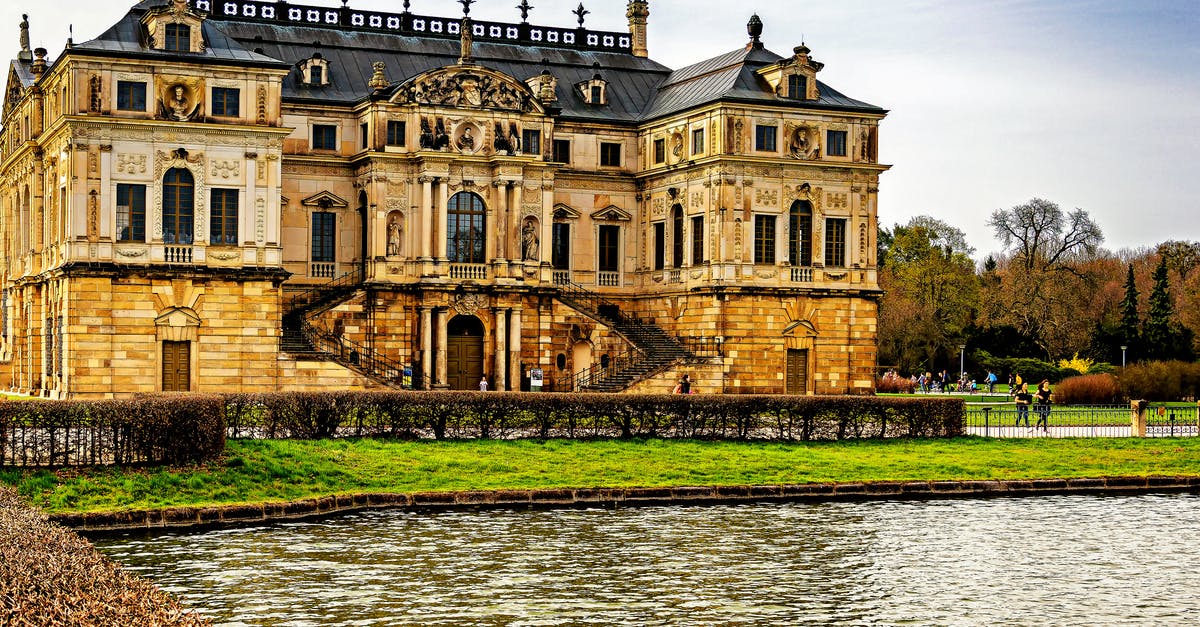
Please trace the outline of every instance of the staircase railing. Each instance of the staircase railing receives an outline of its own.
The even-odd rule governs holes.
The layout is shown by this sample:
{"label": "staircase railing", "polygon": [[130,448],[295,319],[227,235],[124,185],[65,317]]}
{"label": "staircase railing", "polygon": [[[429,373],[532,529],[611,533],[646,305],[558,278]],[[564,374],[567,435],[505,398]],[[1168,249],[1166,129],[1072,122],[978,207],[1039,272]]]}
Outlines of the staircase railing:
{"label": "staircase railing", "polygon": [[603,384],[618,377],[623,373],[638,366],[646,361],[645,351],[637,348],[632,348],[616,357],[611,359],[607,365],[599,364],[578,372],[560,377],[556,382],[555,390],[564,391],[587,390]]}
{"label": "staircase railing", "polygon": [[311,288],[293,295],[289,302],[289,313],[308,313],[322,304],[327,302],[334,296],[356,287],[363,282],[365,275],[362,267],[356,267],[355,269],[331,281]]}
{"label": "staircase railing", "polygon": [[365,345],[327,331],[318,327],[305,317],[300,316],[301,331],[308,341],[316,348],[339,364],[358,371],[382,384],[394,387],[403,387],[405,365],[381,355]]}
{"label": "staircase railing", "polygon": [[607,319],[615,323],[627,322],[632,323],[642,322],[637,318],[621,312],[619,306],[600,295],[564,277],[556,276],[555,286],[560,290],[560,298],[571,302],[581,307],[590,314]]}

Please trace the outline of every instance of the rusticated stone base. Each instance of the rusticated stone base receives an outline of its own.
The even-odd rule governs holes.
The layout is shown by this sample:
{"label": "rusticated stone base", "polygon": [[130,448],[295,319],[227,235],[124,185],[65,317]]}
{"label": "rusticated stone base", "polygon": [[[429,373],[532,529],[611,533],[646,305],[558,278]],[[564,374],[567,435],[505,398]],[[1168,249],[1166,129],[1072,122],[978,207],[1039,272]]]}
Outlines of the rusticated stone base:
{"label": "rusticated stone base", "polygon": [[1200,492],[1200,477],[1171,477],[1167,476],[983,481],[933,481],[720,486],[469,491],[459,492],[380,493],[341,495],[283,503],[277,502],[204,508],[186,507],[124,512],[53,515],[50,520],[81,532],[97,534],[121,531],[199,529],[321,517],[370,509],[399,508],[421,511],[490,508],[625,507],[680,504],[710,504],[752,502],[797,502],[1042,496],[1061,494],[1127,494],[1173,492]]}

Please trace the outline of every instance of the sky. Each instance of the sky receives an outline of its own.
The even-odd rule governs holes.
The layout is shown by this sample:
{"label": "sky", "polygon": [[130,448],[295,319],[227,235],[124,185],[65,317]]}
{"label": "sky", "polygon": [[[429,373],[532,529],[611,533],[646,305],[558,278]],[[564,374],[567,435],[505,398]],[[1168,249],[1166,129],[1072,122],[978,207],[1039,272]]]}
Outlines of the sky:
{"label": "sky", "polygon": [[[880,132],[880,160],[893,166],[880,180],[879,223],[887,228],[923,214],[962,228],[978,259],[1001,249],[987,222],[992,213],[1041,197],[1059,204],[1065,212],[1081,207],[1101,226],[1108,250],[1148,248],[1168,239],[1200,240],[1200,194],[1191,186],[1200,169],[1200,0],[703,0],[650,0],[649,56],[669,67],[679,68],[737,49],[748,41],[745,24],[755,12],[763,19],[765,47],[785,57],[803,41],[825,66],[818,78],[844,94],[890,110]],[[0,12],[0,51],[15,59],[22,12],[30,15],[32,47],[46,47],[53,59],[62,50],[72,24],[76,43],[92,39],[120,19],[135,0],[7,0]],[[625,0],[584,0],[588,28],[626,31]],[[578,0],[531,0],[530,22],[551,26],[575,26]],[[517,0],[477,0],[470,13],[476,19],[518,22]],[[414,14],[461,15],[461,5],[450,0],[411,0]],[[400,12],[400,0],[350,0],[350,7]],[[293,4],[341,6],[338,0],[293,0]]]}

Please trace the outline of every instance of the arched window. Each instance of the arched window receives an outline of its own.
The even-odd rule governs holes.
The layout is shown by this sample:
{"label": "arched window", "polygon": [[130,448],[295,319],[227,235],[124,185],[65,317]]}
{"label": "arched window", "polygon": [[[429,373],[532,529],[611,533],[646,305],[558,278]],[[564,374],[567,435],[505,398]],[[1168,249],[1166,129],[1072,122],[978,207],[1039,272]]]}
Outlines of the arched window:
{"label": "arched window", "polygon": [[451,263],[485,263],[485,207],[481,197],[471,192],[460,192],[449,199],[447,209],[447,256]]}
{"label": "arched window", "polygon": [[163,179],[163,237],[165,243],[190,245],[193,241],[194,209],[194,178],[188,170],[179,168],[168,170]]}
{"label": "arched window", "polygon": [[791,208],[789,218],[789,263],[796,267],[807,267],[812,265],[812,250],[811,246],[812,232],[812,204],[807,201],[796,201]]}

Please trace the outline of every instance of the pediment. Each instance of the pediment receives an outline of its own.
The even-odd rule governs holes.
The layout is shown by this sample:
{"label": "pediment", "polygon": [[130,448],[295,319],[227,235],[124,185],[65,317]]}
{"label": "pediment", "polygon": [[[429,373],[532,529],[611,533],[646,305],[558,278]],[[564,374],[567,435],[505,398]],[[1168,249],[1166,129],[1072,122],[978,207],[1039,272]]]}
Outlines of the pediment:
{"label": "pediment", "polygon": [[3,119],[7,119],[12,110],[21,99],[23,95],[25,87],[17,73],[15,67],[10,67],[10,70],[4,95]]}
{"label": "pediment", "polygon": [[581,217],[581,213],[573,208],[563,203],[559,203],[554,206],[553,218],[557,220],[575,220]]}
{"label": "pediment", "polygon": [[505,74],[485,68],[453,66],[436,69],[416,76],[401,85],[391,99],[392,104],[411,104],[453,107],[463,109],[485,109],[545,113],[544,108],[538,103],[528,85]]}
{"label": "pediment", "polygon": [[814,324],[808,320],[794,320],[786,326],[780,334],[784,336],[801,338],[808,337],[815,337],[820,335]]}
{"label": "pediment", "polygon": [[155,321],[156,326],[162,326],[179,328],[184,327],[200,327],[201,321],[197,313],[189,308],[172,308],[157,317]]}
{"label": "pediment", "polygon": [[300,201],[303,206],[317,207],[325,209],[330,208],[345,208],[349,207],[349,202],[332,193],[327,191],[323,191]]}
{"label": "pediment", "polygon": [[632,220],[632,215],[628,212],[614,205],[610,206],[592,213],[590,217],[594,220],[605,221],[619,221],[623,222]]}

